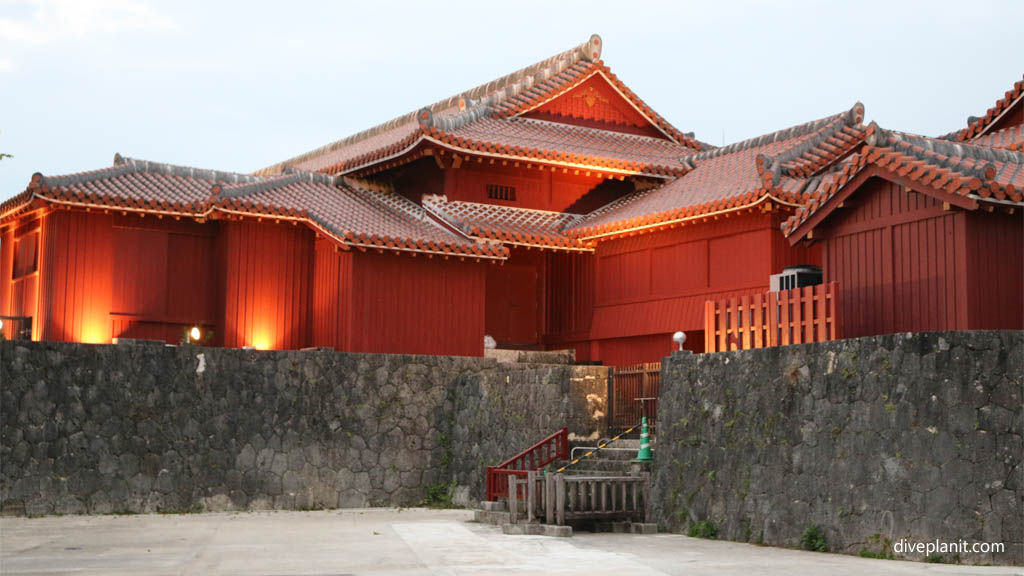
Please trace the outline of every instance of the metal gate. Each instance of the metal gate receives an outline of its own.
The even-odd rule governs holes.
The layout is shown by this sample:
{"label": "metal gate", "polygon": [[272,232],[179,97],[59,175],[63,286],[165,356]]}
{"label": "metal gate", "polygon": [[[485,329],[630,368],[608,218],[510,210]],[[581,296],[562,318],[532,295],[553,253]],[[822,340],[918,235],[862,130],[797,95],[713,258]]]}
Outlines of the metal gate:
{"label": "metal gate", "polygon": [[[660,380],[660,363],[654,362],[614,367],[609,393],[611,419],[609,423],[609,434],[614,436],[640,423],[642,416],[646,415],[653,434],[656,424],[657,408]],[[632,437],[639,437],[639,429],[628,435]]]}

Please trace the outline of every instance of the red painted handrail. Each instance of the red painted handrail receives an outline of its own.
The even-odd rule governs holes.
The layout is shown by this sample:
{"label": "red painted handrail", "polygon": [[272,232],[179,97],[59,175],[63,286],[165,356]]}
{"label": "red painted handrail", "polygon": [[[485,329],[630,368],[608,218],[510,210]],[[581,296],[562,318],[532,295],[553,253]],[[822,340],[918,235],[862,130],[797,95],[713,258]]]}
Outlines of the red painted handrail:
{"label": "red painted handrail", "polygon": [[569,455],[568,444],[568,427],[563,427],[556,432],[513,457],[498,465],[486,467],[486,501],[495,501],[499,498],[508,497],[508,477],[512,475],[525,478],[530,470],[537,470],[557,460],[567,460]]}

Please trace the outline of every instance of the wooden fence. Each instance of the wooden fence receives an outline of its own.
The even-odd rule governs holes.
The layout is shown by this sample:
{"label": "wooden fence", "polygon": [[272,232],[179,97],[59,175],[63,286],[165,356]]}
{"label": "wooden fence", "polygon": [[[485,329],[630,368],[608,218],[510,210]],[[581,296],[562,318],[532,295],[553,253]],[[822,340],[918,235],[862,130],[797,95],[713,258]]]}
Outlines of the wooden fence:
{"label": "wooden fence", "polygon": [[[616,477],[578,476],[559,474],[543,476],[531,470],[524,479],[509,475],[508,484],[510,522],[517,523],[521,509],[525,509],[527,522],[542,518],[546,524],[564,525],[566,521],[587,519],[646,521],[646,507],[649,497],[650,475]],[[520,498],[525,498],[525,502],[520,503]]]}
{"label": "wooden fence", "polygon": [[[609,396],[611,402],[609,430],[610,435],[616,435],[631,427],[638,425],[644,415],[648,416],[648,422],[653,432],[657,413],[657,401],[660,385],[660,363],[642,363],[615,367],[611,381],[611,388]],[[640,435],[638,429],[632,436]]]}
{"label": "wooden fence", "polygon": [[730,350],[749,349],[841,339],[841,325],[839,313],[838,284],[834,282],[790,290],[705,302],[705,353],[718,352]]}

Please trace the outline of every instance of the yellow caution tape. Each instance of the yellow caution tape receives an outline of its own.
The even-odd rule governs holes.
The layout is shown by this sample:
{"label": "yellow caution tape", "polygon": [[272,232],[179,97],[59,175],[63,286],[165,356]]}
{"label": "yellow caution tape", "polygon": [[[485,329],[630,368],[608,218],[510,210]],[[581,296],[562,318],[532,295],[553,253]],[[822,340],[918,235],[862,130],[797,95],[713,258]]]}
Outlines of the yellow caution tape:
{"label": "yellow caution tape", "polygon": [[[622,437],[630,433],[640,425],[636,425],[614,437],[608,442],[603,444],[599,444],[598,449],[599,450],[618,440]],[[567,469],[568,467],[576,464],[583,458],[591,456],[597,450],[593,450],[586,453],[583,457],[575,459],[565,466],[557,469],[555,473],[560,473]]]}

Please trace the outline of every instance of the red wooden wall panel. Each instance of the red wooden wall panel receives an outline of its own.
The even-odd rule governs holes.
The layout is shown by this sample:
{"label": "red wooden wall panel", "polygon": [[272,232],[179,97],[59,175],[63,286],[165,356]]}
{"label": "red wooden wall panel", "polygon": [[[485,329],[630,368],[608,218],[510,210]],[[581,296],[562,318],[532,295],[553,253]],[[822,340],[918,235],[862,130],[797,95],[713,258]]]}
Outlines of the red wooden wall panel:
{"label": "red wooden wall panel", "polygon": [[55,211],[45,217],[42,226],[40,289],[39,331],[38,336],[41,340],[74,341],[93,343],[109,343],[111,336],[110,313],[111,306],[113,245],[112,240],[112,217],[108,215],[65,211]]}
{"label": "red wooden wall panel", "polygon": [[1024,218],[1018,213],[1010,215],[998,211],[991,213],[982,211],[967,214],[967,252],[970,256],[967,262],[968,290],[968,323],[970,329],[1024,329]]}
{"label": "red wooden wall panel", "polygon": [[12,278],[14,246],[14,233],[13,228],[3,228],[0,232],[0,315],[9,315],[11,302]]}
{"label": "red wooden wall panel", "polygon": [[230,347],[252,346],[261,349],[295,349],[309,346],[311,339],[313,233],[306,228],[294,225],[231,221],[220,224],[226,266],[225,277],[224,345]]}
{"label": "red wooden wall panel", "polygon": [[315,245],[314,279],[313,288],[313,346],[328,346],[340,350],[350,349],[352,281],[352,264],[353,256],[351,252],[338,250],[336,243],[325,238],[318,238]]}
{"label": "red wooden wall panel", "polygon": [[[513,162],[506,166],[492,165],[488,163],[479,164],[471,160],[463,163],[459,169],[445,169],[444,191],[449,201],[462,201],[484,203],[553,211],[564,211],[574,205],[591,191],[606,182],[595,175],[576,174],[536,168],[518,167]],[[514,186],[516,193],[516,201],[491,200],[487,195],[487,185]],[[619,186],[604,186],[612,189],[616,194],[625,193]],[[603,195],[607,201],[614,199]]]}
{"label": "red wooden wall panel", "polygon": [[594,75],[575,88],[529,112],[524,115],[526,117],[572,124],[663,138],[666,136],[653,125],[605,79],[599,75]]}
{"label": "red wooden wall panel", "polygon": [[216,223],[200,224],[188,221],[165,220],[132,216],[115,216],[113,232],[114,255],[111,322],[111,337],[157,339],[177,344],[191,326],[198,325],[214,336],[207,343],[220,343],[220,320],[217,308],[220,271],[215,260]]}
{"label": "red wooden wall panel", "polygon": [[481,356],[483,352],[485,268],[494,264],[449,259],[367,252],[353,254],[352,269],[353,287],[351,341],[350,351],[361,352]]}
{"label": "red wooden wall panel", "polygon": [[547,252],[546,257],[547,280],[546,313],[546,336],[567,339],[578,338],[590,329],[593,313],[595,284],[594,269],[595,260],[592,253]]}
{"label": "red wooden wall panel", "polygon": [[946,211],[936,200],[876,177],[866,182],[856,196],[823,227],[825,280],[839,282],[841,297],[843,332],[845,338],[895,332],[967,329],[967,276],[964,272],[965,221],[963,213]]}
{"label": "red wooden wall panel", "polygon": [[116,314],[130,314],[153,318],[165,316],[166,311],[168,271],[168,250],[167,233],[161,230],[114,227],[113,232],[113,252],[114,256],[113,279],[112,312]]}
{"label": "red wooden wall panel", "polygon": [[715,288],[727,288],[760,284],[768,285],[771,268],[772,258],[771,250],[772,244],[772,235],[777,233],[781,235],[781,231],[772,230],[765,225],[764,229],[713,239],[709,242],[709,252],[708,261],[710,269],[710,287]]}

